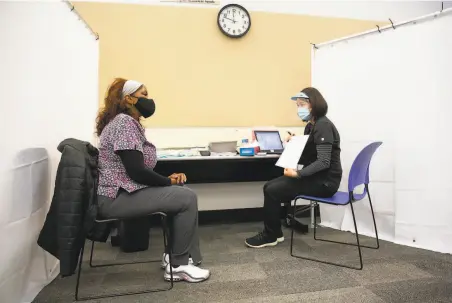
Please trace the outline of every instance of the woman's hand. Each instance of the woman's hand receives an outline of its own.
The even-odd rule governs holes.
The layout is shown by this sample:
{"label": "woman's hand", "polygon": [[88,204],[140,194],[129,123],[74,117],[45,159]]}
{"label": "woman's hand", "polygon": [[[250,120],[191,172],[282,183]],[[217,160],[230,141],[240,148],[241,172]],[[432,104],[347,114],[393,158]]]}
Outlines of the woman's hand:
{"label": "woman's hand", "polygon": [[288,132],[288,134],[285,139],[285,142],[289,142],[291,139],[291,138],[295,136],[295,134]]}
{"label": "woman's hand", "polygon": [[294,169],[289,168],[285,168],[284,171],[284,176],[290,177],[293,178],[297,178],[298,176],[297,171]]}
{"label": "woman's hand", "polygon": [[[174,184],[181,184],[186,183],[187,179],[186,175],[182,173],[174,173],[168,177],[172,180],[174,179],[176,183]],[[173,185],[173,180],[172,183]]]}

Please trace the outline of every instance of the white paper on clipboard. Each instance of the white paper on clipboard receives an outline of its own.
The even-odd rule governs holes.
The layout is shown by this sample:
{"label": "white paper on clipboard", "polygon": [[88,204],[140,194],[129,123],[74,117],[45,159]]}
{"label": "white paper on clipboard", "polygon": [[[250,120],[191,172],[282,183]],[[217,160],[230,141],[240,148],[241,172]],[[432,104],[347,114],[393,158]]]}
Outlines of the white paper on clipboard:
{"label": "white paper on clipboard", "polygon": [[290,141],[286,145],[283,152],[275,165],[280,167],[285,168],[297,169],[299,160],[307,142],[309,135],[305,135],[303,136],[298,136],[292,137]]}

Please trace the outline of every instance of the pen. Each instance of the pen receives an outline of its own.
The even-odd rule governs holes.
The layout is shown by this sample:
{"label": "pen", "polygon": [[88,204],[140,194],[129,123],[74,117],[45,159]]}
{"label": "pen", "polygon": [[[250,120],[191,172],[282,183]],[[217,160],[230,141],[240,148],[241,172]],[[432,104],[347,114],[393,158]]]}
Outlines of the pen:
{"label": "pen", "polygon": [[291,136],[294,136],[294,134],[289,131],[286,132]]}

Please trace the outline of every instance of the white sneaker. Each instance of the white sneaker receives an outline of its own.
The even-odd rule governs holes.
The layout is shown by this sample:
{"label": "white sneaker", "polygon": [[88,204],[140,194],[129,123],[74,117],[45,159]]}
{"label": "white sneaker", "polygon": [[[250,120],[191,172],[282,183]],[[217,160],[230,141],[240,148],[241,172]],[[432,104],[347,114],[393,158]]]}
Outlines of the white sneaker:
{"label": "white sneaker", "polygon": [[[167,268],[166,267],[169,263],[169,255],[165,253],[164,253],[162,258],[161,267],[163,269]],[[190,256],[189,261],[189,265],[194,265],[193,259]],[[201,261],[200,261],[195,265],[197,266],[201,264]]]}
{"label": "white sneaker", "polygon": [[[206,280],[210,277],[210,271],[205,269],[200,268],[191,264],[187,265],[182,265],[176,268],[172,267],[173,280],[174,282],[183,281],[194,283],[202,282]],[[164,279],[167,281],[171,281],[170,268],[169,264],[165,267]]]}

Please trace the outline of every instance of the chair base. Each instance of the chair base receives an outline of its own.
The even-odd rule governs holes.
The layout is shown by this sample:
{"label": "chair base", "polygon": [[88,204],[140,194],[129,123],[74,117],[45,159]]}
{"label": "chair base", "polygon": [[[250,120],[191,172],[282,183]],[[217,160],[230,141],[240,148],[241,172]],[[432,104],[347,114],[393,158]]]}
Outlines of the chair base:
{"label": "chair base", "polygon": [[173,286],[171,285],[170,287],[166,288],[159,289],[147,290],[132,292],[126,292],[110,294],[94,296],[80,297],[76,298],[76,301],[87,301],[101,299],[116,297],[145,294],[149,293],[153,293],[171,290]]}
{"label": "chair base", "polygon": [[94,246],[95,242],[92,241],[91,251],[90,256],[89,264],[90,268],[97,268],[113,266],[127,265],[140,264],[150,263],[161,262],[161,260],[151,260],[139,261],[121,262],[115,263],[97,264],[93,264],[93,258]]}
{"label": "chair base", "polygon": [[[297,255],[293,254],[294,231],[293,227],[291,233],[290,252],[291,256],[297,258],[320,263],[338,266],[341,267],[358,270],[363,270],[363,263],[361,249],[362,247],[374,249],[378,249],[379,245],[378,232],[377,233],[375,218],[371,201],[369,194],[369,200],[376,233],[376,246],[369,246],[361,245],[359,241],[359,236],[357,228],[356,219],[354,212],[353,203],[350,203],[351,210],[355,229],[356,243],[350,243],[317,238],[316,232],[317,230],[317,221],[314,215],[314,240],[339,244],[354,246],[358,248],[359,260],[359,266],[352,266],[340,263],[331,262]],[[295,198],[293,212],[293,217],[295,217],[296,209],[295,211],[297,198],[296,200]],[[317,202],[311,200],[311,208],[315,207]]]}
{"label": "chair base", "polygon": [[358,270],[362,270],[363,268],[363,263],[361,253],[361,247],[365,247],[364,246],[352,243],[341,242],[337,241],[333,241],[324,239],[320,239],[316,237],[316,233],[317,225],[315,222],[314,229],[314,240],[318,241],[329,242],[339,244],[349,245],[358,247],[359,256],[360,264],[359,266],[354,266],[338,263],[326,261],[302,256],[294,254],[293,251],[293,231],[292,229],[291,244],[290,253],[292,257],[309,261],[331,265],[346,268]]}
{"label": "chair base", "polygon": [[140,264],[150,263],[161,262],[161,260],[148,260],[146,261],[137,261],[125,262],[117,263],[99,264],[95,265],[89,264],[90,268],[97,268],[113,266],[127,265]]}
{"label": "chair base", "polygon": [[[171,262],[171,253],[172,251],[171,240],[167,241],[166,235],[168,230],[166,219],[166,217],[162,217],[162,224],[164,243],[165,247],[168,247],[169,254],[170,274],[171,280],[168,287],[159,288],[128,292],[123,292],[111,293],[100,295],[89,296],[81,297],[79,295],[79,290],[83,258],[85,247],[86,241],[87,239],[85,238],[79,257],[77,278],[75,294],[75,301],[84,301],[100,299],[133,295],[137,295],[151,293],[166,291],[170,290],[174,287],[174,282],[172,269]],[[122,265],[126,265],[139,264],[160,262],[161,260],[136,261],[128,262],[124,262],[101,264],[94,265],[93,262],[94,242],[92,241],[89,264],[91,268],[105,267]]]}
{"label": "chair base", "polygon": [[335,263],[322,260],[315,259],[301,256],[295,255],[292,253],[291,252],[291,256],[295,258],[311,261],[315,262],[320,263],[341,267],[358,270],[362,270],[363,269],[363,265],[362,263],[359,267],[351,266],[339,263]]}
{"label": "chair base", "polygon": [[[335,241],[326,239],[322,239],[314,237],[315,240],[318,241],[333,243],[352,246],[358,247],[359,246],[355,243],[351,243]],[[379,249],[379,244],[378,242],[376,246],[372,246],[360,245],[362,244],[358,245],[362,248],[377,249]]]}

